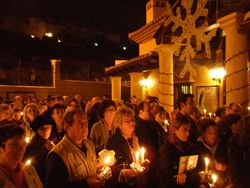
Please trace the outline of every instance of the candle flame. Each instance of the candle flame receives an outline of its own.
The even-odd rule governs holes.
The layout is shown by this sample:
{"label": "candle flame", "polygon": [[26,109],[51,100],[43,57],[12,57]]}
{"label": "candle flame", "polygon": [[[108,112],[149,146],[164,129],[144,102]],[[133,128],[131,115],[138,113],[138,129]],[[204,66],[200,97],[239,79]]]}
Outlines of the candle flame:
{"label": "candle flame", "polygon": [[25,142],[28,143],[30,142],[30,138],[29,137],[25,137]]}
{"label": "candle flame", "polygon": [[217,179],[217,176],[214,174],[212,174],[212,177],[213,183],[216,183]]}
{"label": "candle flame", "polygon": [[205,161],[205,165],[208,166],[209,164],[209,160],[206,156],[204,159]]}
{"label": "candle flame", "polygon": [[31,159],[28,159],[25,163],[25,165],[31,165],[31,161],[32,163]]}
{"label": "candle flame", "polygon": [[111,157],[109,156],[107,156],[104,161],[105,166],[106,165],[111,161]]}

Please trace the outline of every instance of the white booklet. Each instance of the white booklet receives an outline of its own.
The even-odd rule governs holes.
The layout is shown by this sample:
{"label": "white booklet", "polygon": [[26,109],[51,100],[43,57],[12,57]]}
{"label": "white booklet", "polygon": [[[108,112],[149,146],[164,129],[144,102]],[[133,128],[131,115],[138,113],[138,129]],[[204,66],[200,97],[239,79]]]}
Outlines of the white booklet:
{"label": "white booklet", "polygon": [[184,173],[184,172],[195,169],[197,165],[198,157],[198,155],[192,155],[188,156],[184,156],[180,157],[179,167],[178,170],[178,174]]}

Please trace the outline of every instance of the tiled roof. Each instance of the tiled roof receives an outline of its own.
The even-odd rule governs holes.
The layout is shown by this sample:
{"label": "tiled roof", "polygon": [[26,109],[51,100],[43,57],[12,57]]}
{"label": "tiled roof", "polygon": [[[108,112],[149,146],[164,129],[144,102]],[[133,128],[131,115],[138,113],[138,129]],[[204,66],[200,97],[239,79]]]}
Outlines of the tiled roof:
{"label": "tiled roof", "polygon": [[128,37],[132,40],[139,44],[140,43],[145,42],[153,38],[156,33],[158,30],[163,24],[167,17],[167,13],[164,13],[155,19],[151,22],[145,25],[139,29],[135,31],[128,34]]}

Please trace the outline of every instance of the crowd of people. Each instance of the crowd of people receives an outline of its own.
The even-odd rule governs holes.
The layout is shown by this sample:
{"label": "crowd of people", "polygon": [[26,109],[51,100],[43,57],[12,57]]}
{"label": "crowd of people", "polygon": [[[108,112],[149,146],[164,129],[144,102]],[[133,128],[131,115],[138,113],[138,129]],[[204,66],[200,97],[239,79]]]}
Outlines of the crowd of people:
{"label": "crowd of people", "polygon": [[[0,105],[0,187],[9,188],[15,187],[20,188],[81,188],[87,187],[94,188],[100,187],[139,188],[153,187],[164,188],[191,188],[206,187],[229,188],[250,188],[250,116],[243,116],[240,104],[232,103],[228,106],[219,108],[213,116],[202,116],[197,108],[192,94],[182,94],[177,101],[178,109],[168,113],[156,97],[148,96],[146,100],[138,102],[136,96],[131,96],[131,101],[125,102],[119,100],[113,101],[108,96],[96,97],[84,102],[81,95],[77,95],[72,98],[68,96],[51,96],[41,101],[28,97],[24,99],[20,96],[15,96],[13,101],[3,101]],[[98,153],[106,149],[115,151],[115,164],[110,166],[112,176],[104,180],[97,175],[102,167],[99,162]],[[137,153],[141,147],[145,148],[145,159],[140,164],[143,170],[137,170],[131,165],[138,160]],[[195,165],[191,168],[180,168],[182,158],[197,155]],[[217,181],[212,184],[210,180],[204,182],[200,174],[206,169],[217,176]],[[209,164],[205,164],[204,158],[209,159]]]}

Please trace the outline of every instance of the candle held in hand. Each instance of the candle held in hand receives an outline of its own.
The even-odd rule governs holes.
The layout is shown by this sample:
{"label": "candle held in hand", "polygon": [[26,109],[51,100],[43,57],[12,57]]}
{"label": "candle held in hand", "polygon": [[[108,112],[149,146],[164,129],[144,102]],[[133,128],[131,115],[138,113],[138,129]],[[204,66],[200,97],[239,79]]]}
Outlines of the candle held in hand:
{"label": "candle held in hand", "polygon": [[206,157],[204,158],[205,162],[205,173],[208,173],[208,171],[209,159]]}
{"label": "candle held in hand", "polygon": [[141,163],[143,163],[145,159],[145,148],[143,146],[140,150],[141,158]]}
{"label": "candle held in hand", "polygon": [[135,154],[135,163],[139,163],[139,159],[140,155],[139,151],[136,151]]}

